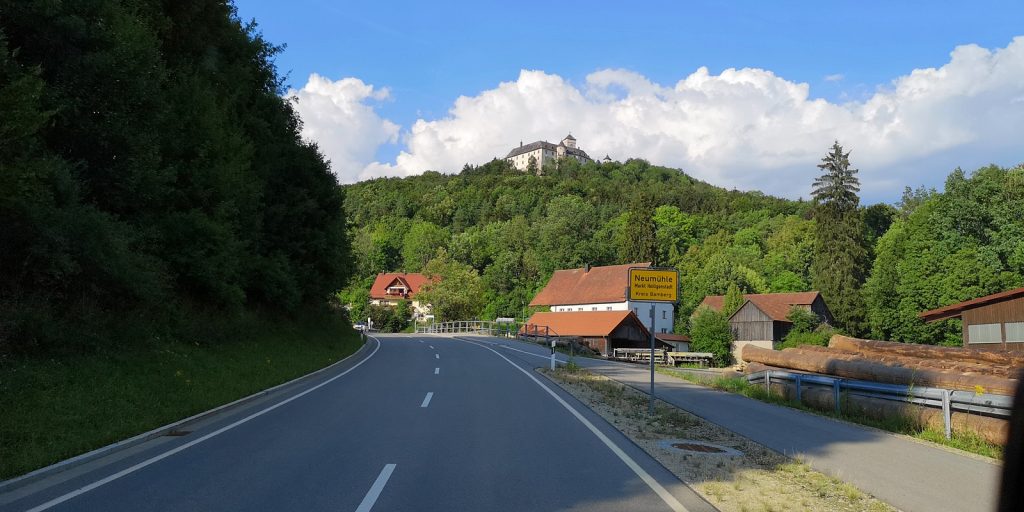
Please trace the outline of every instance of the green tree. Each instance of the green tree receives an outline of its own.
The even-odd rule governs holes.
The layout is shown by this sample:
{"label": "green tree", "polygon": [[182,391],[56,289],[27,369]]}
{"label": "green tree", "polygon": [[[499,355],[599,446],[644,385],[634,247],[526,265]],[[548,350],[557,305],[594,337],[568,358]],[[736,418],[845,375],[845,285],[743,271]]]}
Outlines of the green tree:
{"label": "green tree", "polygon": [[815,229],[815,250],[811,270],[812,285],[821,293],[833,314],[839,327],[853,334],[859,334],[864,329],[865,309],[860,290],[866,271],[866,253],[864,239],[865,228],[858,210],[859,181],[856,177],[857,170],[850,167],[849,155],[837,141],[818,166],[825,173],[816,179],[813,186]]}
{"label": "green tree", "polygon": [[437,321],[469,320],[478,318],[484,306],[485,291],[482,280],[477,271],[470,266],[451,259],[443,249],[425,266],[424,273],[431,281],[423,287],[418,295],[420,301],[430,304]]}
{"label": "green tree", "polygon": [[732,331],[727,318],[722,312],[715,311],[709,308],[700,308],[690,320],[690,326],[691,350],[698,352],[706,352],[714,355],[714,364],[721,367],[730,365],[732,361],[731,351],[733,339]]}
{"label": "green tree", "polygon": [[635,200],[628,213],[625,220],[623,243],[619,248],[619,263],[651,262],[657,264],[658,255],[655,225],[653,218],[653,209],[650,204],[650,198],[641,196]]}
{"label": "green tree", "polygon": [[744,304],[745,300],[743,294],[739,288],[735,283],[731,283],[728,288],[724,296],[722,313],[728,318],[740,308]]}
{"label": "green tree", "polygon": [[591,261],[592,247],[591,241],[598,224],[597,213],[592,205],[576,195],[563,195],[552,199],[547,205],[545,218],[539,222],[537,229],[539,235],[538,246],[539,252],[545,256],[546,268],[549,272],[558,269],[580,267]]}
{"label": "green tree", "polygon": [[897,219],[888,232],[879,239],[872,273],[864,288],[872,337],[904,342],[958,345],[962,338],[960,320],[925,323],[917,317],[919,312],[1024,285],[1024,226],[1019,212],[1024,211],[1024,167],[1007,169],[991,166],[978,169],[969,177],[958,168],[948,176],[944,192],[932,194],[915,207],[905,219]]}
{"label": "green tree", "polygon": [[792,324],[790,332],[813,332],[821,323],[820,318],[814,312],[801,307],[793,306],[787,314],[787,320]]}
{"label": "green tree", "polygon": [[401,252],[405,270],[409,272],[419,272],[429,260],[437,254],[438,249],[445,247],[449,239],[449,235],[446,230],[432,223],[424,221],[414,221],[409,228],[404,237],[401,246]]}
{"label": "green tree", "polygon": [[413,313],[410,301],[404,299],[399,301],[395,308],[395,314],[399,322],[399,328],[396,330],[402,330],[408,325],[412,318]]}
{"label": "green tree", "polygon": [[656,228],[656,243],[659,253],[657,261],[670,265],[674,265],[676,261],[695,239],[696,217],[682,212],[678,207],[671,205],[663,205],[656,208],[653,218]]}

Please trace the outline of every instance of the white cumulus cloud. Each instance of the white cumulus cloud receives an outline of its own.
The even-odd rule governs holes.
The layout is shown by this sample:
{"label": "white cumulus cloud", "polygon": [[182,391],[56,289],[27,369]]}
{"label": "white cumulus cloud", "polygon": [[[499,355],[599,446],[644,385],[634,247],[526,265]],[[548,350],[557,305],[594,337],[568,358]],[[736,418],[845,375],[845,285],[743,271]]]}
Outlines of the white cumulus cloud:
{"label": "white cumulus cloud", "polygon": [[[949,62],[938,68],[917,69],[886,84],[865,100],[841,103],[811,98],[809,84],[793,82],[761,68],[728,69],[713,75],[703,66],[671,86],[658,84],[635,72],[621,69],[599,70],[587,76],[583,85],[574,85],[556,74],[523,69],[517,78],[475,95],[459,97],[443,119],[419,119],[401,135],[405,147],[393,162],[371,162],[365,158],[372,150],[345,159],[345,165],[363,165],[358,171],[340,171],[338,175],[359,177],[418,174],[428,170],[456,173],[465,163],[478,164],[504,155],[521,141],[547,140],[556,142],[570,130],[583,148],[596,158],[609,154],[615,159],[644,158],[656,164],[677,167],[696,177],[720,186],[755,189],[789,197],[807,196],[820,159],[835,139],[852,151],[851,160],[860,170],[864,198],[895,200],[904,185],[938,184],[954,166],[970,168],[994,162],[1010,166],[1024,160],[1024,147],[1020,143],[1024,123],[1024,37],[1017,37],[1005,48],[990,50],[974,45],[959,46],[951,52]],[[327,149],[335,143],[323,136],[385,142],[393,141],[398,128],[375,115],[364,101],[377,93],[357,80],[359,94],[343,94],[360,114],[356,123],[340,112],[303,119],[311,137]],[[369,135],[348,131],[369,128]]]}
{"label": "white cumulus cloud", "polygon": [[368,168],[373,162],[377,149],[383,144],[397,142],[400,129],[399,125],[380,117],[373,108],[372,103],[387,100],[390,94],[387,88],[377,89],[356,78],[345,78],[335,81],[313,73],[301,90],[289,89],[285,96],[298,100],[295,107],[303,122],[302,135],[305,139],[316,142],[322,152],[330,161],[332,170],[342,183],[348,183],[376,176]]}

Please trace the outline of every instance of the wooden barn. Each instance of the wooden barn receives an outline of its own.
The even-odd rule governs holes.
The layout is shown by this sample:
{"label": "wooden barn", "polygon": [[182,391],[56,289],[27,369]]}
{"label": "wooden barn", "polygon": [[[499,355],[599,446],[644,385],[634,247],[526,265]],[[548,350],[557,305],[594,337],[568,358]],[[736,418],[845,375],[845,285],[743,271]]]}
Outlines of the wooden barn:
{"label": "wooden barn", "polygon": [[1024,351],[1024,287],[1022,287],[946,306],[921,313],[918,316],[927,322],[958,318],[962,320],[963,345],[970,348],[1003,351]]}
{"label": "wooden barn", "polygon": [[[809,292],[764,294],[745,294],[743,304],[729,319],[734,338],[733,353],[736,360],[740,360],[743,346],[750,344],[763,348],[773,349],[776,343],[781,341],[793,326],[787,317],[792,307],[799,307],[815,313],[822,322],[832,324],[833,318],[820,293],[816,291]],[[720,312],[724,306],[724,295],[706,297],[698,308],[707,307]]]}

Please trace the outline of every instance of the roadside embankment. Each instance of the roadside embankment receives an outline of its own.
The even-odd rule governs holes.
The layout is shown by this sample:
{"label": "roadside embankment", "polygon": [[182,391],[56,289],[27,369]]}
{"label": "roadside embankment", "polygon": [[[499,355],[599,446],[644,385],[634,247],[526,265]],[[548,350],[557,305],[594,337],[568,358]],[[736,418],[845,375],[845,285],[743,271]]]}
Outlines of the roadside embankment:
{"label": "roadside embankment", "polygon": [[323,368],[355,352],[363,343],[343,315],[317,314],[289,320],[252,318],[237,327],[230,339],[156,340],[121,349],[107,348],[92,353],[54,358],[22,357],[5,360],[0,370],[0,479],[10,478],[193,415],[208,410]]}

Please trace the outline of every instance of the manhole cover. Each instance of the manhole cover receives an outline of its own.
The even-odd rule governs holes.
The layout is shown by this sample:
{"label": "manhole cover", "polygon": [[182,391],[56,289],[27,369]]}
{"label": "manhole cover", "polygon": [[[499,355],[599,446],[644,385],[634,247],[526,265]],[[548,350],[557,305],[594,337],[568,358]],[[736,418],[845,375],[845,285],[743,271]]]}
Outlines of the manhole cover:
{"label": "manhole cover", "polygon": [[165,434],[165,436],[176,437],[184,436],[190,434],[191,432],[192,431],[178,430],[171,430]]}
{"label": "manhole cover", "polygon": [[725,450],[713,446],[690,443],[674,443],[670,446],[682,450],[706,453],[723,453]]}
{"label": "manhole cover", "polygon": [[731,456],[743,456],[741,452],[735,449],[702,441],[679,439],[670,439],[657,442],[659,446],[665,449],[681,453],[694,455]]}

